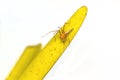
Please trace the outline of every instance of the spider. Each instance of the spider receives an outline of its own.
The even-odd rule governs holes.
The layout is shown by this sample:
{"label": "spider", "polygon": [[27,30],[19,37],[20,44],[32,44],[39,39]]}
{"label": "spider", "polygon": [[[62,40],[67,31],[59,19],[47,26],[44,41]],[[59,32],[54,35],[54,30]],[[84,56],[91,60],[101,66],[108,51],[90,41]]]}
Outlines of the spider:
{"label": "spider", "polygon": [[71,29],[66,32],[65,33],[64,29],[61,29],[59,30],[60,36],[61,41],[64,42],[66,41],[67,37],[72,30],[73,32],[73,28]]}
{"label": "spider", "polygon": [[[62,42],[65,42],[70,32],[73,31],[73,28],[67,31],[66,32],[64,31],[64,27],[63,28],[58,27],[59,28],[59,30],[54,30],[54,31],[51,31],[46,34],[46,35],[43,36],[43,37],[49,34],[49,33],[51,33],[51,32],[55,32],[55,34],[58,32],[60,33],[60,38]],[[65,23],[65,24],[68,24],[68,23]],[[65,26],[65,25],[64,25]]]}

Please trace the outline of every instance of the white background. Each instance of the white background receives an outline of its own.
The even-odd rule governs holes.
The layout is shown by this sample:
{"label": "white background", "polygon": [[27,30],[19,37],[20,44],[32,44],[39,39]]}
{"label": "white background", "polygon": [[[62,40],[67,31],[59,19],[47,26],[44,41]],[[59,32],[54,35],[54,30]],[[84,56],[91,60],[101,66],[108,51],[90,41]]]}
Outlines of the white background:
{"label": "white background", "polygon": [[52,33],[48,35],[43,38],[40,37],[44,35],[47,33],[47,32],[58,29],[58,26],[62,26],[78,8],[84,5],[88,6],[88,13],[86,18],[81,28],[76,36],[70,45],[55,65],[47,75],[44,80],[120,80],[120,0],[0,0],[0,80],[5,80],[6,75],[7,76],[19,57],[24,50],[26,46],[31,45],[35,45],[39,43],[43,43],[44,46],[46,43],[53,35]]}

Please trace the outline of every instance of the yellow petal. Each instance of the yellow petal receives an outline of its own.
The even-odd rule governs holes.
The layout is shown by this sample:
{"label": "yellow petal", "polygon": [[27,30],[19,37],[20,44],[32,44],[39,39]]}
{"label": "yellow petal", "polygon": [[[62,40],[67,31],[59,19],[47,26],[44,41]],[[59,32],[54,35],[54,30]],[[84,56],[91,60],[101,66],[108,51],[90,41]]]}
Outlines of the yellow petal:
{"label": "yellow petal", "polygon": [[[59,31],[57,33],[48,43],[39,53],[38,51],[38,54],[31,62],[27,67],[20,77],[19,78],[18,80],[42,80],[52,67],[62,54],[66,48],[67,48],[74,37],[78,31],[82,24],[86,16],[87,12],[87,7],[85,6],[83,6],[77,10],[72,16],[64,25],[61,29],[59,33]],[[67,39],[64,40],[66,41],[62,41],[60,38],[61,35],[60,32],[64,29],[65,32],[67,32],[71,30],[72,29],[73,29],[69,34]],[[20,68],[22,66],[21,64]]]}
{"label": "yellow petal", "polygon": [[12,70],[9,75],[6,79],[7,80],[18,80],[20,76],[30,63],[34,58],[37,54],[38,56],[38,52],[40,52],[41,48],[41,44],[37,44],[39,45],[32,45],[27,47],[24,51],[21,56]]}

